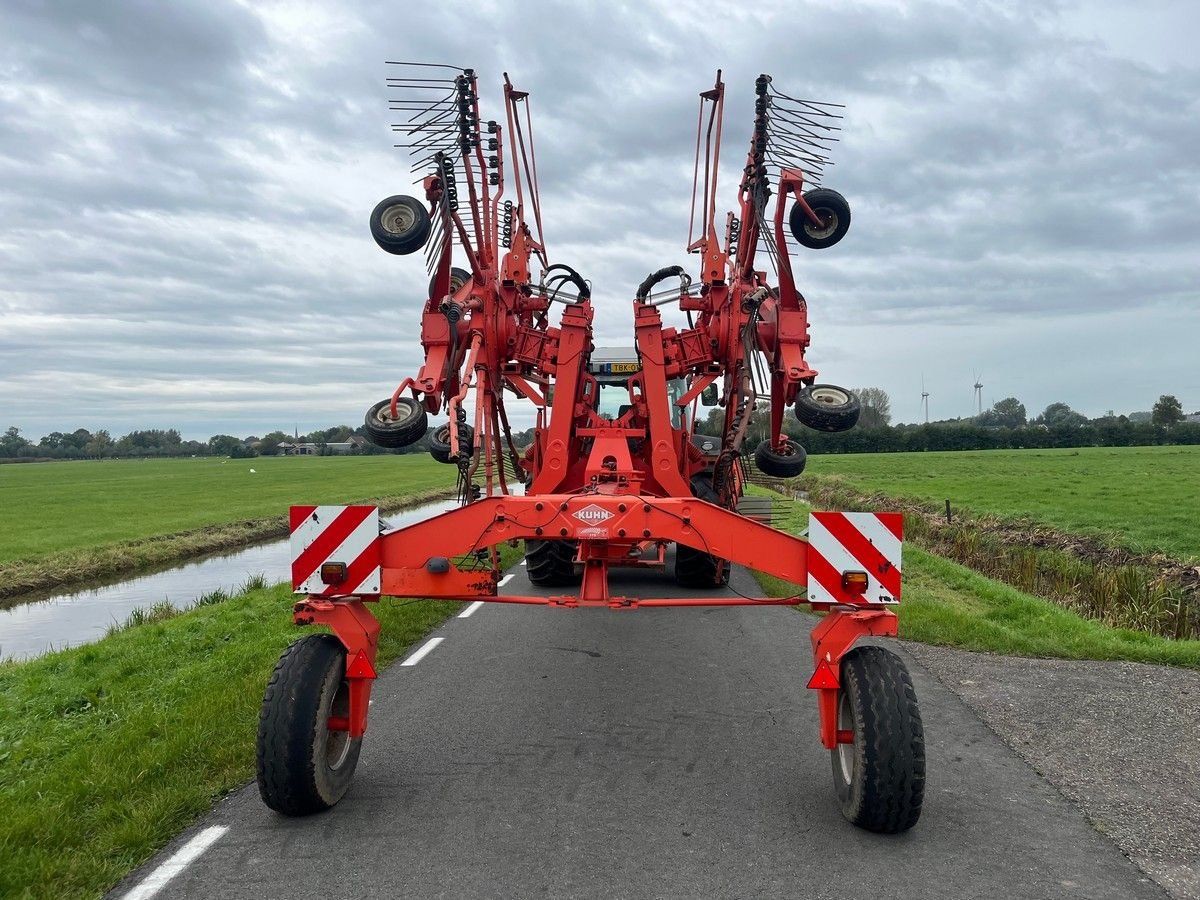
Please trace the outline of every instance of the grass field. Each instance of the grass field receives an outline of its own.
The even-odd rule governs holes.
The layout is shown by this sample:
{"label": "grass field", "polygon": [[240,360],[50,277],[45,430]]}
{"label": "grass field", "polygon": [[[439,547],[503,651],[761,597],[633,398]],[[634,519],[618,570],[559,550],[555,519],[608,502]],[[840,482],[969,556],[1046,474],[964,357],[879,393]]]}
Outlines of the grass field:
{"label": "grass field", "polygon": [[286,535],[288,506],[309,503],[340,504],[371,500],[387,510],[453,493],[456,471],[422,454],[401,456],[115,461],[0,466],[0,605],[10,604],[32,592],[85,584],[98,578],[124,575]]}
{"label": "grass field", "polygon": [[1200,561],[1200,446],[1150,447],[832,455],[810,457],[807,472],[816,475],[840,475],[861,489],[939,503],[949,499],[953,507],[977,514],[992,514],[1008,519],[1029,518],[1066,532],[1085,535],[1140,552],[1160,551],[1180,560]]}
{"label": "grass field", "polygon": [[[121,631],[100,642],[22,663],[0,663],[0,810],[0,896],[98,896],[210,807],[216,798],[252,779],[254,733],[263,686],[281,650],[301,632],[291,624],[289,591],[281,586],[261,588],[160,621]],[[26,542],[27,552],[51,561],[84,542],[151,541],[162,533],[277,515],[294,502],[341,502],[451,486],[450,471],[422,457],[383,458],[95,463],[0,468],[0,488],[28,509],[42,505],[58,531]],[[905,596],[899,609],[902,638],[1000,653],[1155,662],[1200,668],[1200,641],[1172,641],[1094,622],[910,546],[905,551]],[[383,622],[380,664],[394,659],[460,606],[450,603],[385,601],[376,608]],[[1011,457],[991,453],[868,458],[870,463],[902,462],[915,482],[932,462],[954,456],[945,468],[966,487],[973,483],[955,457]],[[1027,485],[1057,483],[1061,453],[1032,453],[1021,476]],[[21,537],[21,519],[0,509],[0,541]],[[807,510],[799,503],[782,505],[789,518],[776,524],[793,532],[801,527]],[[847,463],[846,476],[858,480],[849,465],[868,457],[825,458],[819,463]],[[769,593],[782,594],[787,588],[764,578]],[[1000,490],[973,494],[984,504]],[[881,483],[858,482],[868,489],[890,490]],[[514,562],[519,551],[506,550],[506,563]],[[885,478],[880,469],[865,477]]]}
{"label": "grass field", "polygon": [[[904,582],[902,600],[898,607],[900,638],[985,652],[1038,657],[1136,661],[1200,668],[1200,640],[1173,640],[1125,628],[1114,628],[1083,617],[1046,600],[1025,593],[906,543],[903,552]],[[776,527],[796,534],[807,525],[808,507],[801,503],[777,502]],[[786,596],[796,589],[770,576],[756,576],[771,596]]]}
{"label": "grass field", "polygon": [[236,522],[285,515],[290,504],[341,503],[454,488],[454,469],[437,463],[425,454],[352,457],[272,457],[241,460],[212,458],[169,460],[116,460],[0,466],[0,563],[35,559],[68,550],[81,550]]}

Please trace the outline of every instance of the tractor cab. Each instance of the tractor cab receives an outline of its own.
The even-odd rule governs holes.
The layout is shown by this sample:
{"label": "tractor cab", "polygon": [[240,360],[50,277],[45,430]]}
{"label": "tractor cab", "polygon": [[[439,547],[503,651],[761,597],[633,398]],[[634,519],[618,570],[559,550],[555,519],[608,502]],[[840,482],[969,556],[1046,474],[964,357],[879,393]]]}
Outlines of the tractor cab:
{"label": "tractor cab", "polygon": [[[597,347],[591,355],[587,371],[597,380],[599,389],[597,411],[603,417],[615,421],[631,409],[632,402],[628,384],[629,378],[641,372],[641,364],[636,351],[633,347]],[[668,399],[671,410],[671,422],[674,429],[683,427],[685,410],[675,404],[687,391],[685,379],[677,378],[667,381]]]}

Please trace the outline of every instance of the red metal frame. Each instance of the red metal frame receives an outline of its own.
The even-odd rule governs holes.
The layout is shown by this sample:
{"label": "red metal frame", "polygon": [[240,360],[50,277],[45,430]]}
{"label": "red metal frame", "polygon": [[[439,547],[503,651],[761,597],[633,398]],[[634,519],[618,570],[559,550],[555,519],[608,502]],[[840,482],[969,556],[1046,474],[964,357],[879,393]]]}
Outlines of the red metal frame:
{"label": "red metal frame", "polygon": [[[769,367],[773,435],[780,439],[784,410],[817,374],[804,357],[810,342],[806,301],[797,291],[781,223],[786,198],[794,195],[805,215],[817,220],[800,195],[804,173],[784,168],[777,184],[772,236],[778,252],[778,286],[772,287],[755,259],[766,226],[765,116],[757,116],[739,190],[737,228],[730,213],[722,241],[716,230],[716,192],[725,89],[719,73],[714,87],[700,95],[692,226],[687,248],[701,257],[696,290],[680,267],[661,270],[642,284],[632,302],[639,371],[629,378],[630,410],[613,421],[597,410],[598,382],[588,371],[593,315],[590,284],[571,268],[550,265],[543,237],[528,96],[504,77],[505,126],[488,122],[485,141],[496,156],[485,157],[475,74],[465,69],[455,82],[461,153],[452,164],[457,182],[450,203],[451,166],[439,152],[436,172],[422,181],[432,216],[443,225],[430,252],[435,278],[420,321],[425,362],[417,376],[403,380],[392,402],[408,389],[432,414],[444,410],[455,422],[469,395],[474,397],[475,441],[465,478],[482,478],[482,496],[450,512],[382,535],[378,543],[384,595],[615,609],[673,606],[799,605],[804,597],[762,598],[715,596],[684,598],[615,596],[608,590],[609,567],[643,563],[643,551],[675,542],[802,586],[807,580],[807,542],[737,514],[742,444],[758,396],[751,368],[758,353]],[[379,624],[362,604],[379,597],[309,598],[296,604],[296,622],[327,624],[347,648],[347,674],[351,688],[349,720],[330,723],[358,737],[365,729]],[[841,658],[862,635],[895,634],[895,616],[849,594],[813,632],[814,688],[818,691],[822,742],[836,747],[836,700]],[[499,595],[496,545],[526,540],[576,540],[583,578],[578,593],[558,596]],[[716,464],[693,445],[691,427],[700,391],[719,383],[726,424]],[[524,453],[517,453],[504,408],[505,389],[537,406],[536,440]],[[690,384],[679,405],[694,410],[679,426],[673,421],[667,382],[685,378]],[[471,277],[450,296],[451,257],[457,244],[469,264]],[[658,305],[673,301],[690,316],[688,329],[664,328]],[[530,481],[526,496],[512,494],[503,473],[506,453]],[[654,285],[679,276],[679,294],[655,300]],[[693,496],[693,479],[709,478],[716,504]],[[514,175],[516,202],[501,215],[506,171]],[[759,108],[765,108],[766,76],[757,81]],[[551,325],[551,308],[564,303],[558,325]],[[456,203],[466,197],[470,216],[459,216]],[[452,453],[459,452],[457,428],[450,428]],[[492,564],[480,567],[478,554],[485,549]],[[535,259],[543,269],[538,282],[533,277]]]}

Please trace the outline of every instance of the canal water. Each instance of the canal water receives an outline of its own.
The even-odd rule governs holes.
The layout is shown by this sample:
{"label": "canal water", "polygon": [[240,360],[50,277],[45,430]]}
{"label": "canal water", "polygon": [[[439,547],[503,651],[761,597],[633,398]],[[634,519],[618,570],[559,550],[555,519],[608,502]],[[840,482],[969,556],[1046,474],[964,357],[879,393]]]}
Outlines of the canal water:
{"label": "canal water", "polygon": [[[136,608],[147,608],[164,601],[180,609],[191,607],[199,597],[219,589],[233,594],[252,577],[262,575],[270,585],[290,579],[290,560],[287,538],[205,558],[113,584],[59,594],[0,610],[0,659],[28,659],[49,651],[88,643],[102,638],[111,626],[124,623]],[[415,523],[457,506],[453,499],[432,502],[388,515],[386,520],[393,528]]]}

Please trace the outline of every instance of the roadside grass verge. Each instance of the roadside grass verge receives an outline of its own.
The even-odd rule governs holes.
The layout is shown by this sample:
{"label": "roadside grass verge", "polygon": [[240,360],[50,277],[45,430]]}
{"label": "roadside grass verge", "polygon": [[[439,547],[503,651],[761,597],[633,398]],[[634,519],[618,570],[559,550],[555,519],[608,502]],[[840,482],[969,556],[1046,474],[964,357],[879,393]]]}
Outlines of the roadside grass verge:
{"label": "roadside grass verge", "polygon": [[[203,598],[194,608],[157,619],[152,610],[95,644],[61,651],[27,662],[0,662],[0,883],[1,897],[96,897],[111,887],[224,795],[254,777],[254,748],[260,702],[272,668],[287,645],[315,628],[297,628],[291,622],[292,595],[288,585],[253,586],[234,596]],[[371,608],[382,624],[378,659],[380,670],[464,605],[457,602],[385,599]],[[520,551],[504,547],[502,565],[515,563]]]}
{"label": "roadside grass verge", "polygon": [[[23,594],[85,583],[97,579],[134,574],[155,567],[179,562],[209,553],[241,547],[258,542],[285,537],[289,534],[287,507],[292,504],[284,502],[270,517],[211,525],[200,529],[167,534],[98,546],[58,551],[37,558],[0,564],[0,608],[11,605]],[[405,493],[354,500],[326,498],[330,502],[341,504],[363,503],[379,506],[384,512],[452,496],[455,490],[453,480],[446,480],[444,467],[439,467],[443,478],[440,486]],[[313,496],[314,491],[300,492],[297,497]]]}
{"label": "roadside grass verge", "polygon": [[[1079,615],[1042,598],[1032,596],[905,542],[904,553],[904,586],[902,600],[896,610],[899,617],[899,635],[901,639],[1007,655],[1057,658],[1135,661],[1200,668],[1200,640],[1174,640],[1124,628],[1114,628]],[[809,507],[799,502],[777,501],[774,527],[796,534],[806,527]],[[755,573],[768,596],[785,596],[795,593],[796,587],[773,577]]]}

